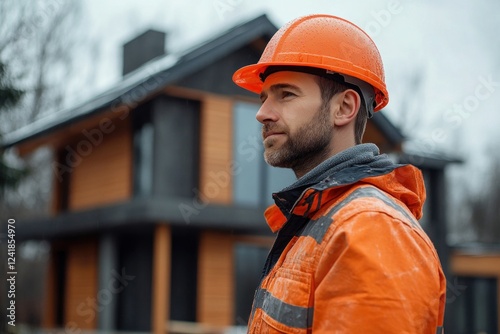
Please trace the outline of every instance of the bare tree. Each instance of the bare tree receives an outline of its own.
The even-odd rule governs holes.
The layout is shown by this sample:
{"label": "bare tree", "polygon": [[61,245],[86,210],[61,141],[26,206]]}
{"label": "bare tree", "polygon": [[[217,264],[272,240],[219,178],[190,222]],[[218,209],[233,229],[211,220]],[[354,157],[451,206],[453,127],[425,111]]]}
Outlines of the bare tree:
{"label": "bare tree", "polygon": [[8,132],[33,121],[41,115],[59,109],[64,102],[68,84],[75,81],[74,73],[78,62],[82,60],[81,55],[87,53],[92,49],[87,41],[81,23],[81,2],[64,0],[47,0],[32,2],[5,0],[0,2],[0,59],[11,69],[18,84],[26,93],[21,105],[13,109],[9,116],[3,120],[3,132]]}
{"label": "bare tree", "polygon": [[[78,85],[83,89],[86,82],[74,74],[78,63],[85,59],[85,54],[96,50],[94,46],[86,40],[80,20],[81,16],[81,2],[69,0],[48,0],[32,1],[0,0],[0,64],[4,64],[9,69],[10,81],[15,87],[24,92],[18,103],[10,105],[0,113],[0,134],[8,133],[62,108],[68,93],[68,87]],[[23,217],[48,212],[52,179],[50,164],[51,155],[49,150],[39,150],[23,160],[17,159],[12,152],[5,152],[4,159],[10,166],[24,168],[31,172],[14,190],[8,191],[0,198],[1,233],[5,232],[6,218],[15,218],[21,225]],[[17,323],[39,324],[40,319],[42,286],[47,257],[47,244],[37,242],[17,243],[17,254],[16,259],[18,271],[16,301],[19,310],[26,310],[18,314]],[[3,267],[7,262],[5,258],[5,234],[0,234],[0,259]],[[1,294],[0,303],[2,309],[6,304],[6,294]],[[4,332],[6,317],[0,319],[0,332]],[[1,282],[0,291],[5,291],[6,283]]]}
{"label": "bare tree", "polygon": [[[13,106],[21,99],[23,92],[11,84],[7,67],[0,61],[0,113]],[[25,174],[24,170],[13,168],[6,163],[4,157],[3,150],[0,148],[0,199],[3,198],[4,190],[10,188],[14,188],[19,182]],[[1,133],[0,138],[1,140]]]}
{"label": "bare tree", "polygon": [[[65,0],[45,0],[32,2],[9,0],[2,0],[0,4],[0,60],[10,69],[14,83],[26,93],[19,102],[0,115],[0,133],[7,133],[19,128],[49,113],[57,112],[67,102],[68,88],[77,85],[84,89],[85,81],[81,77],[80,72],[76,75],[77,64],[90,57],[95,48],[89,41],[81,23],[81,2]],[[28,177],[16,191],[8,193],[0,204],[2,211],[18,213],[36,211],[47,208],[48,192],[51,187],[50,173],[41,170],[50,168],[48,150],[35,153],[35,156],[16,162],[13,155],[7,157],[13,163],[24,164],[35,173],[45,173],[43,178],[38,175]]]}
{"label": "bare tree", "polygon": [[404,98],[398,109],[399,116],[397,121],[397,125],[405,135],[412,136],[423,127],[422,120],[422,115],[421,111],[422,105],[425,105],[425,101],[422,101],[422,93],[424,84],[425,74],[421,66],[418,66],[413,69],[404,83],[405,85],[405,91],[403,94]]}
{"label": "bare tree", "polygon": [[474,241],[486,243],[500,243],[500,158],[496,158],[492,163],[490,169],[490,173],[486,176],[485,181],[486,188],[477,196],[470,195],[464,198],[464,206],[469,212],[468,216],[469,218],[468,224],[473,228],[476,236]]}

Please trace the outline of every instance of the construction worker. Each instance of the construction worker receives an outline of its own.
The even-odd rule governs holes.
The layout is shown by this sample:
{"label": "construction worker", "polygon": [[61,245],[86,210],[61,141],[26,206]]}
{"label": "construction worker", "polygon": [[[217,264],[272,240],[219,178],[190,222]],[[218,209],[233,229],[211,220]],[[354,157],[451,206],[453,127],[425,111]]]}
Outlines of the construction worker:
{"label": "construction worker", "polygon": [[442,333],[446,282],[435,248],[417,221],[422,215],[425,191],[422,173],[415,166],[395,164],[373,144],[361,144],[367,119],[388,103],[383,64],[377,47],[365,32],[349,21],[331,15],[309,15],[289,22],[272,37],[258,63],[241,68],[234,73],[233,80],[237,85],[260,95],[262,104],[256,116],[262,127],[265,160],[272,166],[292,169],[298,178],[295,183],[273,195],[275,203],[264,212],[269,228],[278,234],[266,262],[261,283],[256,292],[249,321],[248,333]]}

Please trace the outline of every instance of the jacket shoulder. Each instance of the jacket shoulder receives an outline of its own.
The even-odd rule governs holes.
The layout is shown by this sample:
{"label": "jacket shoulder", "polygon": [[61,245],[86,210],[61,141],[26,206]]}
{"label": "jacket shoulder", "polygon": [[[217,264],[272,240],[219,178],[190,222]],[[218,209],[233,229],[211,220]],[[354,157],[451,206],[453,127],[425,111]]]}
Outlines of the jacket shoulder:
{"label": "jacket shoulder", "polygon": [[354,216],[364,213],[373,216],[372,222],[379,220],[384,216],[395,219],[410,228],[422,230],[417,220],[403,203],[399,201],[387,193],[373,186],[368,185],[355,187],[336,200],[323,206],[323,208],[317,211],[315,215],[307,225],[301,235],[307,235],[313,237],[318,243],[322,242],[326,235],[347,224],[351,221]]}

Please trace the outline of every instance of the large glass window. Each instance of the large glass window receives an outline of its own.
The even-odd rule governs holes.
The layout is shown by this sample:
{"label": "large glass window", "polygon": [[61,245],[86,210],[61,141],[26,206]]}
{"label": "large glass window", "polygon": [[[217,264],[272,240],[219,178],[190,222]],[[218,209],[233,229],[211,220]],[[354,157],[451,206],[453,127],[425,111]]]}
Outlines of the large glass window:
{"label": "large glass window", "polygon": [[260,283],[262,269],[265,263],[269,251],[269,247],[247,243],[237,243],[235,246],[235,280],[236,284],[235,303],[235,325],[240,326],[246,326],[251,310],[255,291]]}
{"label": "large glass window", "polygon": [[261,132],[261,125],[255,118],[259,105],[252,103],[237,102],[234,107],[233,122],[234,135],[233,136],[233,156],[235,164],[234,172],[233,185],[234,202],[238,204],[257,206],[265,206],[272,203],[272,193],[278,191],[291,184],[296,180],[294,174],[290,169],[276,168],[267,165],[263,157],[263,150]]}
{"label": "large glass window", "polygon": [[449,308],[455,310],[454,314],[449,316],[455,319],[453,325],[457,328],[451,328],[451,332],[459,334],[474,333],[496,333],[498,328],[498,303],[497,278],[467,277],[459,277],[452,283],[448,282],[447,299],[448,303],[447,307],[453,306]]}

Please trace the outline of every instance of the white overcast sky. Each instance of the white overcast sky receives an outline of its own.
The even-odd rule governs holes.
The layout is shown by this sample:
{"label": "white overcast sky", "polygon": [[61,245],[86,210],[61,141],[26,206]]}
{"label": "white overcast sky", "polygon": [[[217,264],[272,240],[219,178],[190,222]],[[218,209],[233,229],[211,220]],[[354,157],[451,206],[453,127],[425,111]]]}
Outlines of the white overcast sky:
{"label": "white overcast sky", "polygon": [[492,152],[496,152],[500,137],[500,22],[500,2],[496,0],[317,0],[308,1],[280,0],[145,0],[86,0],[82,16],[91,36],[100,43],[99,57],[86,65],[97,69],[93,90],[81,93],[80,97],[98,93],[120,80],[121,70],[121,44],[147,29],[153,28],[169,32],[167,48],[174,52],[193,45],[244,20],[266,13],[275,25],[279,26],[296,17],[311,13],[326,13],[344,17],[366,30],[377,44],[384,60],[390,102],[384,112],[396,124],[401,126],[418,149],[433,153],[444,153],[465,159],[465,164],[452,168],[454,176],[452,183],[461,183],[460,189],[479,188]]}

